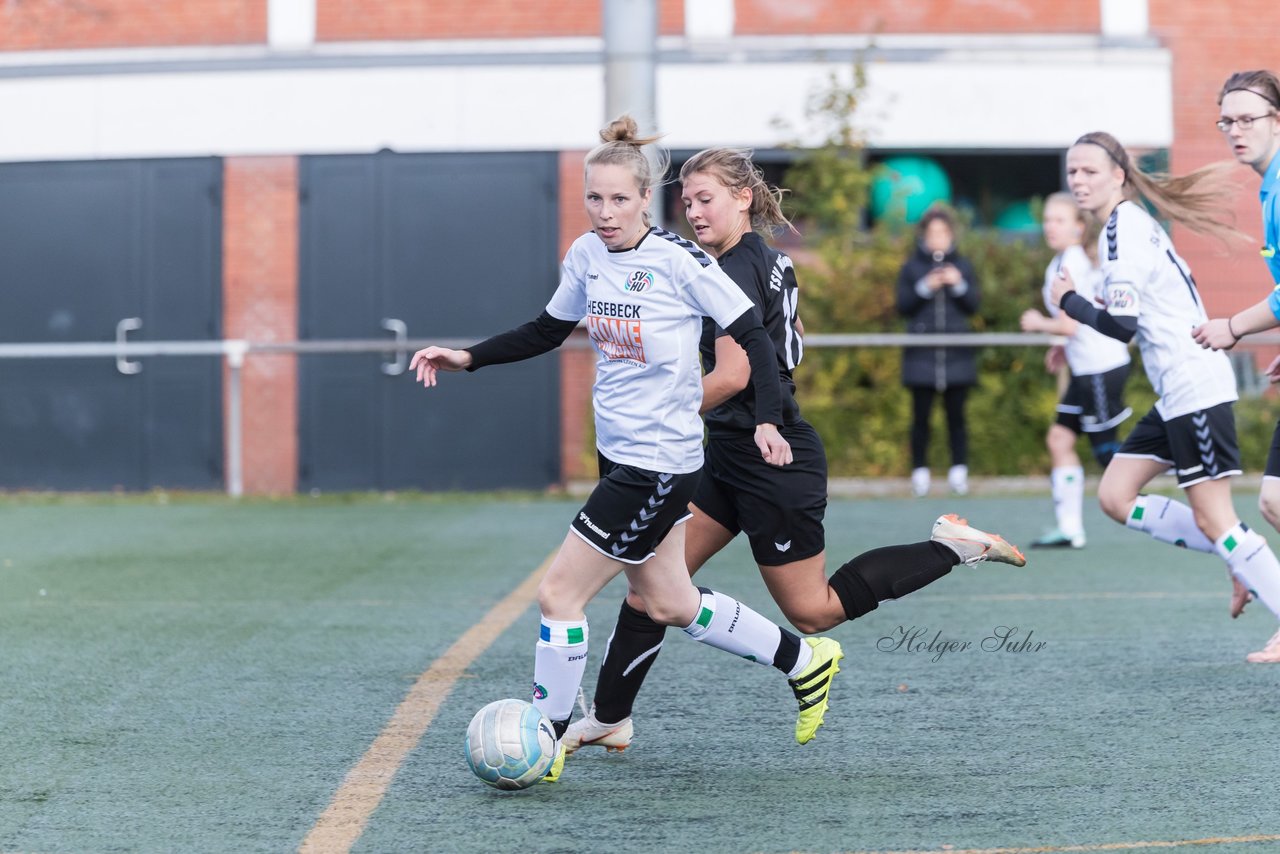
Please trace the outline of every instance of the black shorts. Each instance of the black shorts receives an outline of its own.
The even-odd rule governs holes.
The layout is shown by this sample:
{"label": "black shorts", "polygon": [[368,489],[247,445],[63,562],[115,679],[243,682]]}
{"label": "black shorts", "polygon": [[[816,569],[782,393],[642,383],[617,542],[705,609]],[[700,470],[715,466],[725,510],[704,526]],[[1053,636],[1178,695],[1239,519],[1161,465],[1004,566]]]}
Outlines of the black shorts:
{"label": "black shorts", "polygon": [[813,426],[801,421],[782,428],[781,435],[790,443],[794,461],[785,467],[776,467],[763,460],[751,434],[730,438],[715,437],[708,441],[702,479],[693,498],[694,505],[732,533],[746,532],[756,563],[768,566],[788,564],[820,554],[826,548],[823,521],[827,499],[827,463],[822,443]]}
{"label": "black shorts", "polygon": [[571,524],[571,529],[586,542],[604,555],[628,564],[641,564],[650,558],[674,525],[689,518],[688,504],[700,478],[700,473],[680,474],[661,473],[614,463],[600,455],[600,480]]}
{"label": "black shorts", "polygon": [[1067,389],[1058,405],[1056,423],[1078,433],[1096,433],[1114,429],[1132,415],[1132,410],[1124,404],[1123,393],[1130,370],[1130,365],[1126,364],[1104,373],[1072,376]]}
{"label": "black shorts", "polygon": [[1195,483],[1241,474],[1232,403],[1223,403],[1204,410],[1164,421],[1155,408],[1141,419],[1120,447],[1115,457],[1150,459],[1175,467],[1179,487],[1185,488]]}
{"label": "black shorts", "polygon": [[1264,477],[1280,478],[1280,421],[1278,421],[1273,435],[1264,473]]}

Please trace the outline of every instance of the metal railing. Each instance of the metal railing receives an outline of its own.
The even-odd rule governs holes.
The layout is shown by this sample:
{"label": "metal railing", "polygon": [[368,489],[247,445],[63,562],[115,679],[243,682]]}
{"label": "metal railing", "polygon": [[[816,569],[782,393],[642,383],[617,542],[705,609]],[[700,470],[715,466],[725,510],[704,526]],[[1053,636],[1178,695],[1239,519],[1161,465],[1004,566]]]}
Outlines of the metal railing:
{"label": "metal railing", "polygon": [[[153,357],[222,357],[227,371],[226,408],[224,415],[226,492],[235,498],[243,495],[243,369],[247,357],[277,355],[329,355],[383,353],[393,357],[381,366],[382,373],[392,376],[407,372],[410,353],[431,345],[460,348],[474,343],[484,337],[409,339],[403,324],[390,318],[382,323],[394,335],[391,339],[348,339],[258,342],[242,339],[167,341],[127,341],[126,334],[138,327],[125,318],[117,327],[116,342],[0,343],[0,359],[113,358],[120,374],[135,375],[144,370],[138,359]],[[910,333],[809,333],[803,338],[806,349],[838,348],[925,346],[976,347],[1036,347],[1059,343],[1064,339],[1044,333],[1009,333],[916,334]],[[1249,337],[1249,347],[1280,345],[1280,332]],[[585,335],[576,334],[564,343],[567,349],[589,349],[591,345]]]}

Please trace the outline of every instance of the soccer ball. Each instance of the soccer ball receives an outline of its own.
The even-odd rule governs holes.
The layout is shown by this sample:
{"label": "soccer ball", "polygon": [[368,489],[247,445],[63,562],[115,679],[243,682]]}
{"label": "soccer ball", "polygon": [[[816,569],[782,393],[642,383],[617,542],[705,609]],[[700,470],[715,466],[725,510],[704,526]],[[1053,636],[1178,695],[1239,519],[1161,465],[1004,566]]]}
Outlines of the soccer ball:
{"label": "soccer ball", "polygon": [[465,744],[466,761],[473,772],[486,784],[505,790],[515,790],[529,787],[544,777],[555,758],[556,744],[552,724],[529,702],[518,699],[504,699],[490,703],[477,712],[469,724]]}

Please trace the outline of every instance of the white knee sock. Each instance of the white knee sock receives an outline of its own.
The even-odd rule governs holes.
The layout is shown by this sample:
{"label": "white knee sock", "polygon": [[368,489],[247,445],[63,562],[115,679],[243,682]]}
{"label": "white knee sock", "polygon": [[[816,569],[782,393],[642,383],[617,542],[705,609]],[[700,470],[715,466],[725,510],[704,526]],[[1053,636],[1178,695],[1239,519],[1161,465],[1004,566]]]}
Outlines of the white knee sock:
{"label": "white knee sock", "polygon": [[564,721],[571,717],[578,690],[584,674],[587,658],[588,625],[585,619],[578,621],[554,621],[543,616],[541,620],[540,637],[536,645],[532,704],[552,722]]}
{"label": "white knee sock", "polygon": [[1146,533],[1159,541],[1210,554],[1215,552],[1215,546],[1196,525],[1193,511],[1186,505],[1163,496],[1140,494],[1126,521],[1126,526]]}
{"label": "white knee sock", "polygon": [[1051,484],[1058,529],[1069,537],[1083,532],[1082,522],[1084,487],[1084,474],[1082,466],[1053,467],[1051,474]]}
{"label": "white knee sock", "polygon": [[1215,542],[1216,551],[1227,563],[1232,574],[1253,593],[1255,597],[1275,614],[1280,617],[1280,563],[1264,538],[1240,522]]}
{"label": "white knee sock", "polygon": [[[732,597],[710,590],[700,590],[701,601],[697,617],[683,630],[692,638],[708,645],[761,664],[772,665],[781,645],[784,641],[783,629]],[[812,651],[808,644],[799,643],[799,653],[795,666],[786,672],[790,678],[803,670],[812,660]]]}

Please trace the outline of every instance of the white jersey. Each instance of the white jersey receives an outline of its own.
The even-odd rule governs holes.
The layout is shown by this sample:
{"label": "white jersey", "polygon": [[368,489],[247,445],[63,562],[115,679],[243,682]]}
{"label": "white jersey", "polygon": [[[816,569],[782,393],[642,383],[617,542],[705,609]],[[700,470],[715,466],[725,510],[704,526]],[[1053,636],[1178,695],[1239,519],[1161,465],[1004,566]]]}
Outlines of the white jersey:
{"label": "white jersey", "polygon": [[632,249],[612,253],[592,231],[575,240],[565,257],[560,283],[546,310],[555,319],[576,321],[586,317],[588,335],[599,355],[593,397],[597,447],[612,462],[664,473],[684,474],[698,471],[703,461],[703,424],[698,412],[702,397],[702,375],[698,349],[704,315],[725,328],[754,307],[752,302],[712,259],[689,240],[655,227]]}
{"label": "white jersey", "polygon": [[[1104,373],[1130,363],[1129,347],[1123,342],[1105,335],[1084,324],[1078,324],[1076,332],[1067,338],[1064,348],[1067,362],[1073,377]],[[1051,289],[1060,269],[1064,267],[1069,271],[1078,293],[1096,306],[1096,298],[1100,292],[1102,280],[1101,272],[1093,266],[1083,248],[1077,245],[1069,247],[1053,259],[1046,270],[1043,296],[1046,309],[1051,317],[1058,317],[1062,311],[1051,299]]]}
{"label": "white jersey", "polygon": [[1224,352],[1202,349],[1191,337],[1191,330],[1208,320],[1187,264],[1176,253],[1166,232],[1142,207],[1130,201],[1122,201],[1112,213],[1099,240],[1099,256],[1102,260],[1104,308],[1114,317],[1137,317],[1137,337],[1146,372],[1158,397],[1156,408],[1162,418],[1167,420],[1238,399],[1235,377],[1229,361]]}

